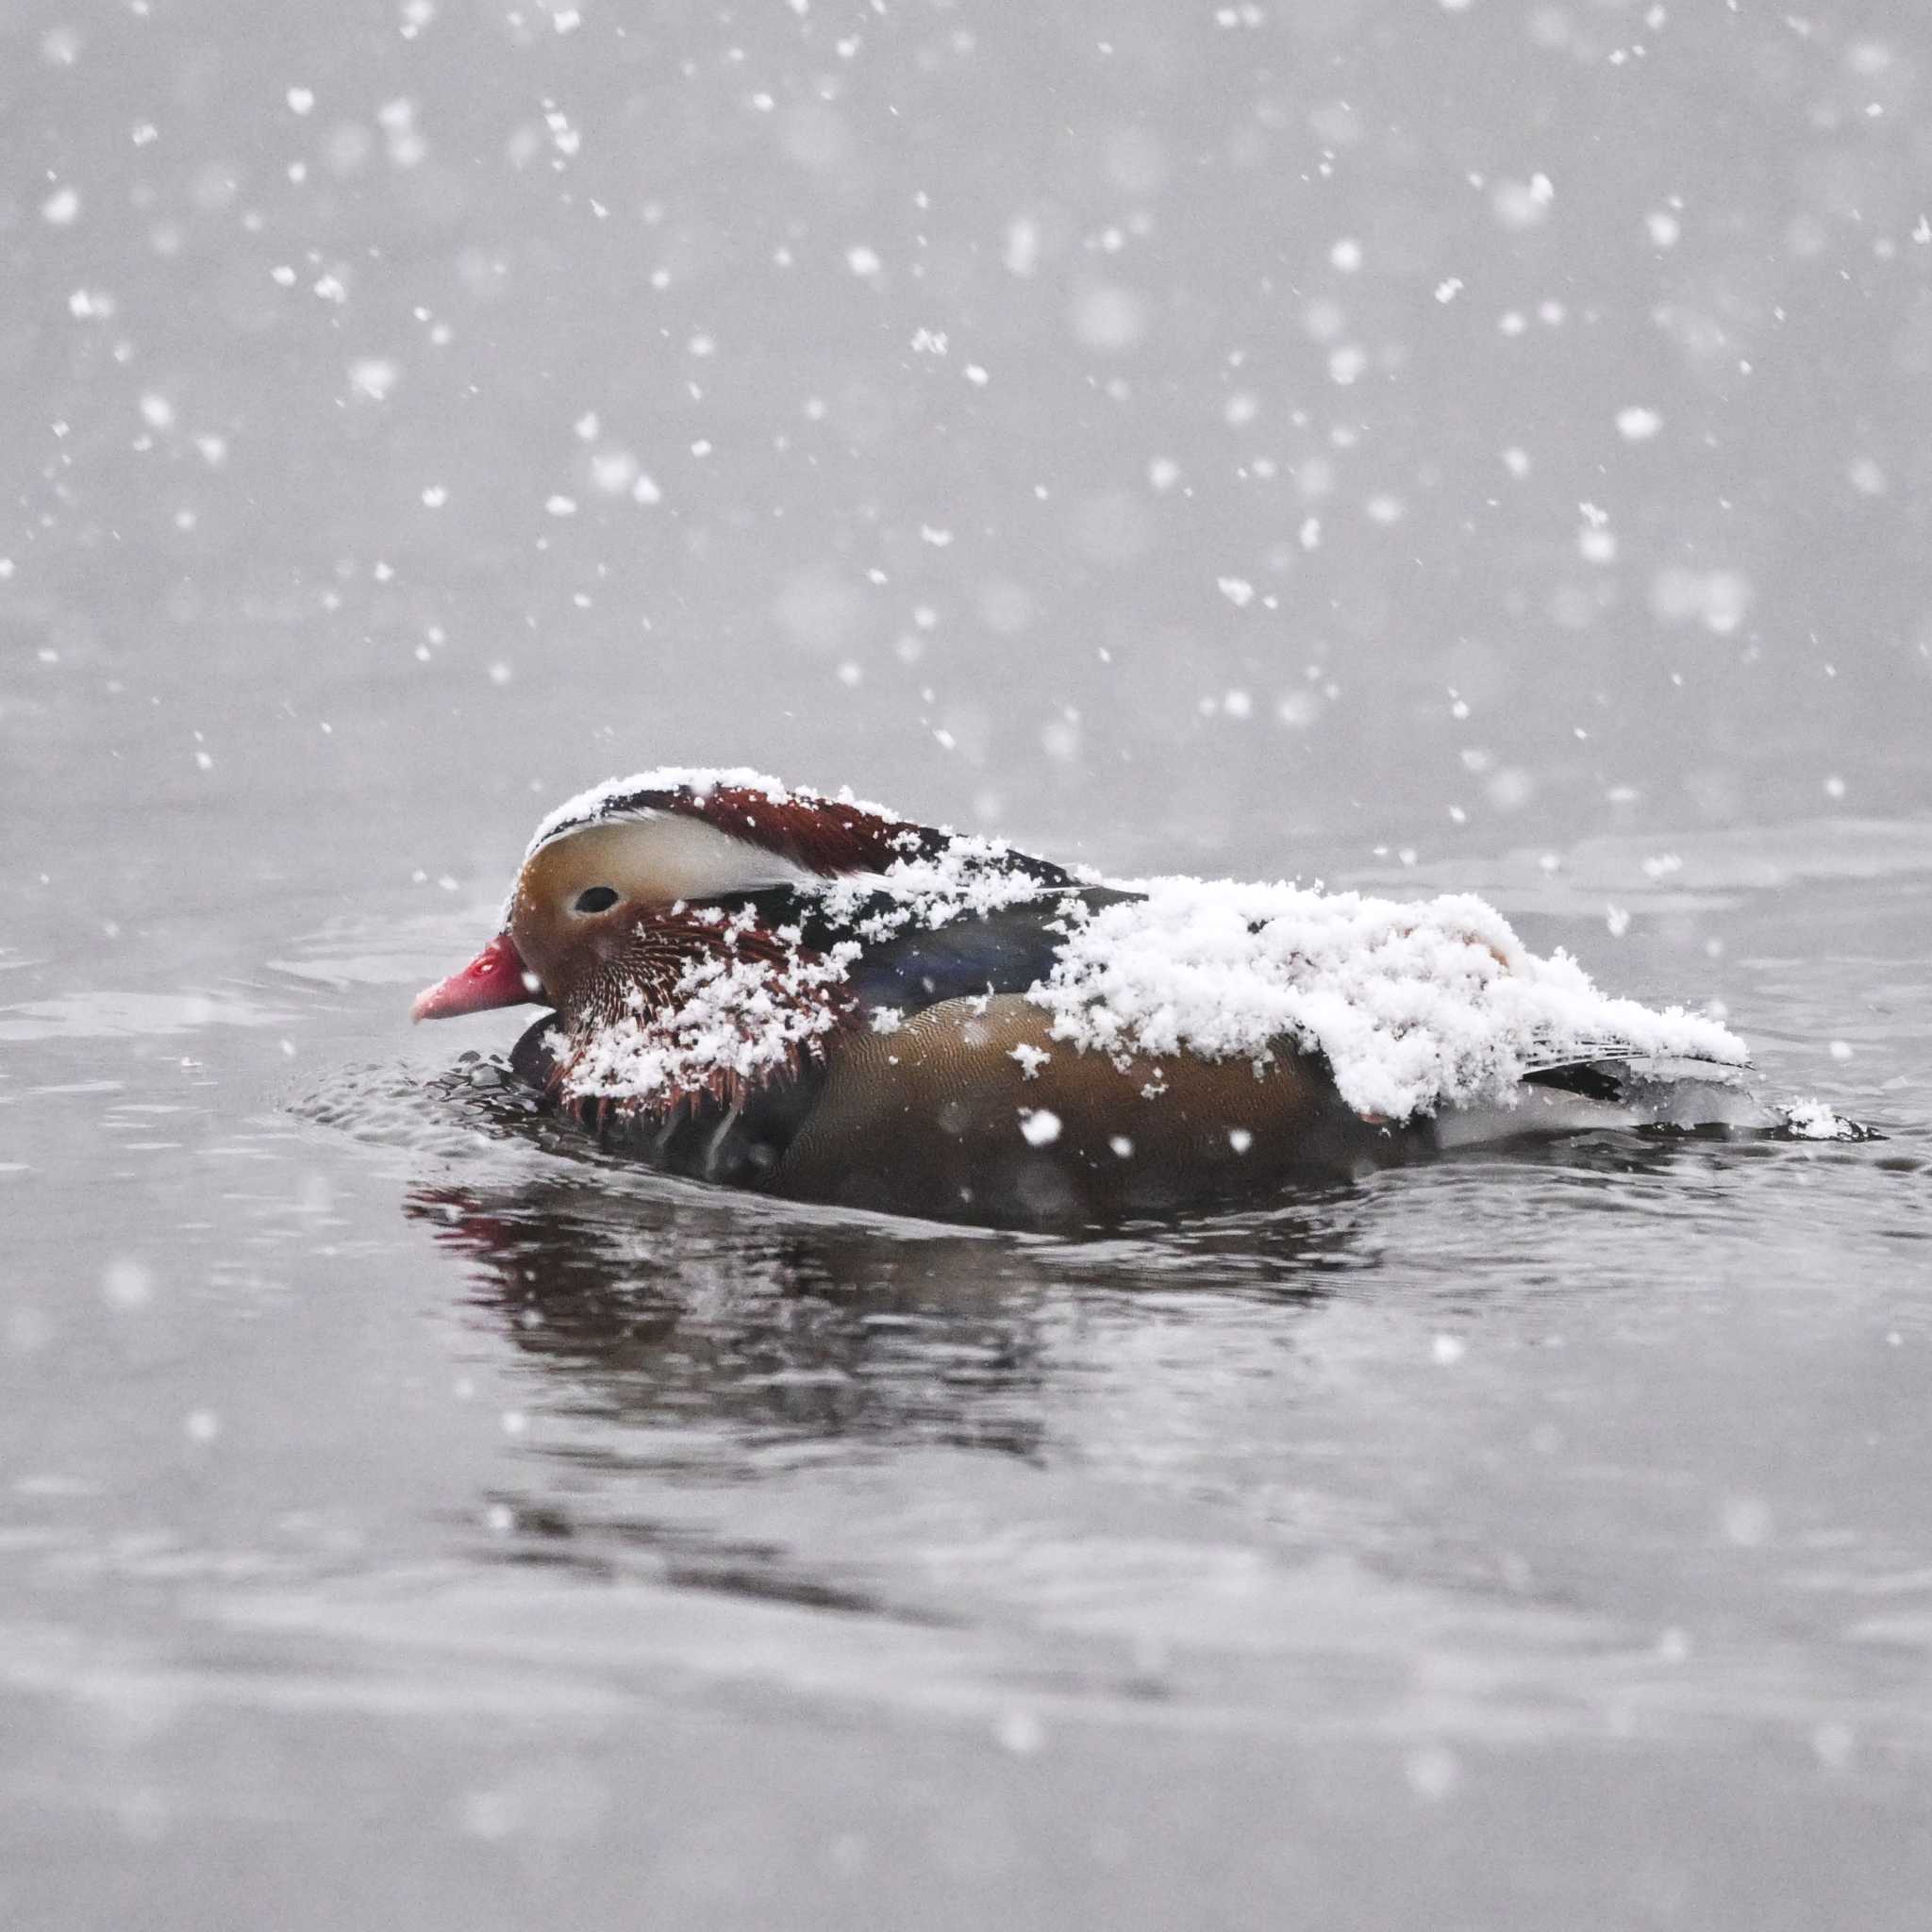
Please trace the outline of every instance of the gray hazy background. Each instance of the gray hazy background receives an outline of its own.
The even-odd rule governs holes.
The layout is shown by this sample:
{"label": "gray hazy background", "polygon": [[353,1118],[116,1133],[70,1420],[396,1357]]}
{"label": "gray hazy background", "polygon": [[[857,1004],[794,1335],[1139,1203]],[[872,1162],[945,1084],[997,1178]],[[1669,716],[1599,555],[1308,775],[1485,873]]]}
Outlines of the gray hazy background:
{"label": "gray hazy background", "polygon": [[394,785],[407,856],[499,866],[542,794],[651,762],[745,759],[941,816],[1153,861],[1231,841],[1245,863],[1291,868],[1301,829],[1454,854],[1617,823],[1718,824],[1917,805],[1932,702],[1932,25],[1918,7],[1510,4],[659,5],[165,0],[82,8],[13,0],[0,27],[0,608],[8,640],[0,701],[17,721],[81,679],[125,742],[120,796],[211,808],[272,774],[281,793]]}

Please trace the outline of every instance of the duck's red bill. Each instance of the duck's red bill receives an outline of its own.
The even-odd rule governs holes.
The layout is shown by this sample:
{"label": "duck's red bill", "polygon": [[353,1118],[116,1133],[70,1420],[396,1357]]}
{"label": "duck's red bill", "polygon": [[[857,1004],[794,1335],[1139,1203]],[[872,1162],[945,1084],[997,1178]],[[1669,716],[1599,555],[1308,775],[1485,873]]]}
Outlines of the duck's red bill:
{"label": "duck's red bill", "polygon": [[497,936],[466,967],[423,991],[412,1004],[412,1021],[446,1018],[530,1002],[538,997],[536,983],[508,933]]}

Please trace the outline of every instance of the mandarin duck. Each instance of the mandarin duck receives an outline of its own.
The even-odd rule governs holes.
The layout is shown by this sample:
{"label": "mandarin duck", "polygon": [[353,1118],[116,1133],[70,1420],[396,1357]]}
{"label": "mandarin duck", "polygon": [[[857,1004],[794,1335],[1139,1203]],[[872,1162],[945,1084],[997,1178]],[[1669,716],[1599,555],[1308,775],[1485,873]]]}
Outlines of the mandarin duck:
{"label": "mandarin duck", "polygon": [[1532,956],[1495,910],[1469,895],[1409,904],[1292,886],[1166,879],[1113,884],[991,841],[912,823],[883,808],[787,786],[749,771],[665,770],[600,785],[549,814],[530,843],[496,934],[470,964],[418,995],[418,1021],[536,1001],[549,1010],[515,1043],[510,1065],[551,1105],[611,1145],[672,1173],[800,1199],[947,1220],[1025,1226],[1092,1224],[1251,1202],[1477,1141],[1604,1126],[1785,1126],[1741,1091],[1746,1048],[1715,1019],[1604,997],[1573,959]]}

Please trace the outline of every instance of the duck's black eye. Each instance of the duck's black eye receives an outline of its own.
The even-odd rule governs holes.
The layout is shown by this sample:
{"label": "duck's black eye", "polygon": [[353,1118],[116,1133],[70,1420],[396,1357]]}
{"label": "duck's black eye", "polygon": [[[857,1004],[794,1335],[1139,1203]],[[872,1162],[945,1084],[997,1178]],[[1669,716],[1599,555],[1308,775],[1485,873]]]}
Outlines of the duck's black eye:
{"label": "duck's black eye", "polygon": [[607,886],[597,886],[586,890],[577,896],[574,908],[578,914],[594,914],[607,910],[617,903],[620,895],[616,891]]}

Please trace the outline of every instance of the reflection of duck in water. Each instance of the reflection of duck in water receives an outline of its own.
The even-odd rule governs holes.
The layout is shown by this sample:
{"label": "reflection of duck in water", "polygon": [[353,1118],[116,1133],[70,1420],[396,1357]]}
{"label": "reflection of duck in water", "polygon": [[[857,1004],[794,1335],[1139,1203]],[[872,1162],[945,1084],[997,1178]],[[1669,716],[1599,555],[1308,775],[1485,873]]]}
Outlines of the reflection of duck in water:
{"label": "reflection of duck in water", "polygon": [[478,1306],[541,1381],[529,1406],[548,1418],[527,1454],[505,1468],[486,1500],[492,1534],[479,1548],[511,1563],[570,1566],[600,1576],[638,1571],[658,1583],[824,1608],[932,1622],[924,1609],[880,1600],[862,1572],[712,1503],[750,1458],[794,1449],[956,1449],[1034,1461],[1048,1430],[1035,1298],[991,1268],[984,1236],[882,1242],[872,1225],[747,1227],[741,1215],[722,1221],[702,1201],[640,1191],[613,1217],[608,1193],[570,1181],[534,1181],[512,1187],[423,1186],[409,1191],[404,1208],[470,1267]]}
{"label": "reflection of duck in water", "polygon": [[500,932],[470,965],[418,997],[417,1019],[535,1001],[555,1008],[516,1044],[517,1072],[588,1125],[657,1167],[797,1198],[1001,1224],[1078,1224],[1265,1198],[1292,1183],[1345,1177],[1444,1147],[1597,1126],[1779,1125],[1737,1085],[1746,1049],[1716,1021],[1601,996],[1573,960],[1531,956],[1494,910],[1468,896],[1407,905],[1290,888],[1170,880],[1108,887],[991,841],[958,836],[746,774],[665,771],[607,785],[551,814],[527,852]]}
{"label": "reflection of duck in water", "polygon": [[574,1177],[496,1186],[421,1184],[407,1194],[404,1210],[471,1268],[478,1301],[526,1358],[552,1368],[572,1415],[813,1438],[871,1438],[1038,1455],[1049,1427],[1046,1320],[1070,1285],[1168,1292],[1193,1286],[1263,1297],[1270,1308],[1324,1302],[1345,1273],[1374,1264],[1344,1201],[1200,1223],[1176,1239],[1066,1244],[933,1228],[908,1239],[886,1239],[877,1222],[782,1208],[757,1218],[720,1209],[715,1196],[619,1178],[620,1196]]}
{"label": "reflection of duck in water", "polygon": [[1035,1455],[1043,1425],[1023,1398],[1039,1384],[1035,1284],[1023,1258],[969,1235],[891,1243],[865,1223],[747,1229],[741,1219],[715,1224],[691,1203],[634,1197],[613,1220],[606,1198],[574,1183],[534,1183],[510,1190],[426,1185],[409,1192],[405,1210],[475,1267],[479,1296],[522,1353],[558,1371],[574,1415],[813,1438],[887,1437]]}
{"label": "reflection of duck in water", "polygon": [[[1070,1245],[931,1228],[897,1238],[874,1221],[784,1208],[748,1215],[723,1197],[621,1174],[607,1188],[573,1176],[412,1188],[404,1207],[471,1277],[473,1306],[513,1349],[522,1372],[508,1378],[535,1424],[499,1466],[475,1518],[491,1525],[476,1548],[497,1560],[646,1576],[655,1582],[927,1624],[956,1620],[942,1592],[880,1587],[863,1510],[918,1508],[917,1457],[959,1455],[1028,1467],[1077,1453],[1080,1403],[1129,1409],[1147,1357],[1139,1344],[1111,1361],[1092,1321],[1068,1322],[1063,1285],[1088,1279],[1116,1307],[1123,1287],[1246,1289],[1270,1354],[1279,1347],[1281,1304],[1325,1301],[1338,1268],[1366,1264],[1341,1204],[1223,1220],[1172,1240]],[[783,1504],[760,1511],[737,1492],[749,1473],[787,1467]],[[897,1474],[870,1506],[852,1472],[887,1457]],[[1145,1336],[1142,1321],[1121,1316],[1129,1336]]]}

